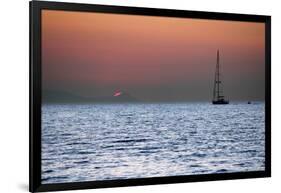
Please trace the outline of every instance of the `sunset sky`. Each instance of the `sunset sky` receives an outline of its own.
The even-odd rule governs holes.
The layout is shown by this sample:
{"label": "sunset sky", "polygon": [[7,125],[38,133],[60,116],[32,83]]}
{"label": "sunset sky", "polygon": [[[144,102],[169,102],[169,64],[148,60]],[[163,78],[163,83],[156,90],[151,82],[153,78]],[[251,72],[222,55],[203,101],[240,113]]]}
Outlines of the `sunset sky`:
{"label": "sunset sky", "polygon": [[220,50],[224,89],[224,93],[229,100],[264,100],[265,79],[264,75],[265,59],[265,23],[212,20],[143,16],[63,11],[42,10],[42,66],[43,90],[63,91],[78,95],[91,97],[100,96],[112,96],[116,90],[124,91],[137,98],[144,101],[211,101],[216,61],[216,51]]}

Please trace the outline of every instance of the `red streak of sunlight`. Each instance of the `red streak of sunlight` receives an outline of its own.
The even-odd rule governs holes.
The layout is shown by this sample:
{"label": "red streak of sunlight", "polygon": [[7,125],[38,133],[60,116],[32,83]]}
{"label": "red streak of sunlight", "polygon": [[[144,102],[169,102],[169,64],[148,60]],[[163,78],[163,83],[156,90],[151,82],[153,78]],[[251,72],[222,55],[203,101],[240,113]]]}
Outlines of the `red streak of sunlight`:
{"label": "red streak of sunlight", "polygon": [[117,97],[119,96],[123,93],[122,92],[118,92],[120,91],[117,92],[112,96]]}

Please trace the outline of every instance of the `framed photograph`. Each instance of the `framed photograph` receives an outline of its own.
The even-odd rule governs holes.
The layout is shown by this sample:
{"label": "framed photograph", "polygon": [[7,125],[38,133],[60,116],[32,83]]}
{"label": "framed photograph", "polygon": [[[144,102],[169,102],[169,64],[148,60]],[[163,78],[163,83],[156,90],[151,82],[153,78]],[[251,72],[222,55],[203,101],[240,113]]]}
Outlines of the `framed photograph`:
{"label": "framed photograph", "polygon": [[30,6],[30,191],[34,192],[129,186],[248,178],[271,177],[271,73],[271,16],[146,8],[97,5],[39,1],[31,1]]}

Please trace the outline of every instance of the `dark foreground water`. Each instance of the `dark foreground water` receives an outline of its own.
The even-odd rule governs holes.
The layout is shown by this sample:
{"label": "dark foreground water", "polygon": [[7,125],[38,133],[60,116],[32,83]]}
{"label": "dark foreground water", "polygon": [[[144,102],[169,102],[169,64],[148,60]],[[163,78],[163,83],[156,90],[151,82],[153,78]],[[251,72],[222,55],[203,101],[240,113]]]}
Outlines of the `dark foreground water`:
{"label": "dark foreground water", "polygon": [[241,103],[218,106],[207,103],[180,103],[176,104],[102,104],[80,105],[43,105],[42,110],[42,183],[55,183],[89,181],[167,176],[252,171],[264,170],[265,153],[264,144],[265,132],[264,117],[264,103],[250,104]]}

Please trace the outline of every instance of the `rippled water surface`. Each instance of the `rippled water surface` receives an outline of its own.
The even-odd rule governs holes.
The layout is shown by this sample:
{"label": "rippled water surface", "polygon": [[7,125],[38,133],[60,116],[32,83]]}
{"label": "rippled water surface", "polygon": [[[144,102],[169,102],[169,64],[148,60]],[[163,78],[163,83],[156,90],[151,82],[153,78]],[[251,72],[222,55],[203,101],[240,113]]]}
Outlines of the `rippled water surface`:
{"label": "rippled water surface", "polygon": [[55,183],[89,181],[165,176],[186,175],[264,170],[265,153],[264,144],[264,103],[249,104],[241,103],[225,105],[212,105],[208,103],[179,103],[177,104],[120,104],[58,105],[43,105],[42,110],[42,183]]}

